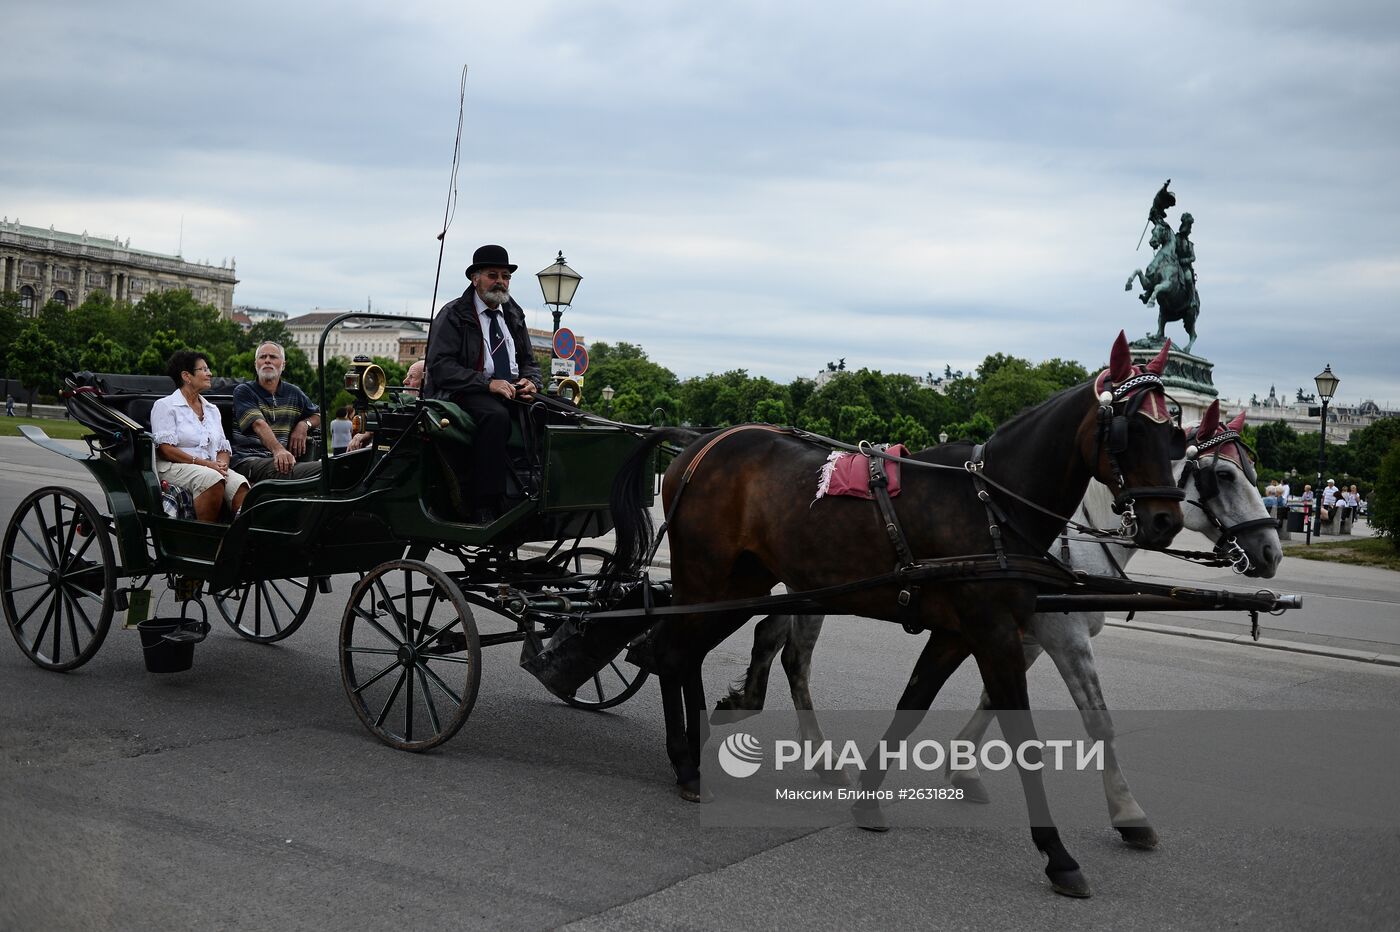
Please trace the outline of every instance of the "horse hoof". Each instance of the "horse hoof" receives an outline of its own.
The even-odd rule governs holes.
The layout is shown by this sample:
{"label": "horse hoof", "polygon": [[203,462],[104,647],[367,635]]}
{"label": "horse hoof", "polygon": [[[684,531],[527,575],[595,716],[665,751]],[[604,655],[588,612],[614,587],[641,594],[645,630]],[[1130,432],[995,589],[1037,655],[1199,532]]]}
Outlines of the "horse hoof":
{"label": "horse hoof", "polygon": [[709,803],[714,801],[714,796],[699,780],[691,783],[678,784],[678,793],[680,798],[688,802],[697,803]]}
{"label": "horse hoof", "polygon": [[1148,825],[1135,825],[1133,826],[1115,826],[1123,841],[1129,846],[1142,850],[1153,850],[1159,845],[1159,838],[1155,831]]}
{"label": "horse hoof", "polygon": [[980,804],[989,804],[991,800],[980,779],[975,777],[959,776],[957,772],[952,772],[950,779],[952,787],[962,791],[962,801]]}
{"label": "horse hoof", "polygon": [[816,773],[820,781],[825,784],[844,787],[850,787],[850,782],[845,772],[839,769],[825,770],[827,769],[817,769]]}
{"label": "horse hoof", "polygon": [[1055,893],[1074,898],[1090,898],[1092,894],[1087,881],[1079,869],[1059,871],[1052,871],[1047,868],[1046,872]]}
{"label": "horse hoof", "polygon": [[857,803],[851,806],[851,812],[854,823],[860,828],[875,832],[885,832],[889,830],[889,824],[881,808],[876,804],[872,805]]}

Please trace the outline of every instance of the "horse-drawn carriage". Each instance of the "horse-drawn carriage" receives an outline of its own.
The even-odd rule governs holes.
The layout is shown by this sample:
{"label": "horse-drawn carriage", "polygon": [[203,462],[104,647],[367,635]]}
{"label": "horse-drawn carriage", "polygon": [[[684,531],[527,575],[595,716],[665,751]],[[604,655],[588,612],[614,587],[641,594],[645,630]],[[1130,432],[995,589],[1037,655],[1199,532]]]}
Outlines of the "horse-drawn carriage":
{"label": "horse-drawn carriage", "polygon": [[[50,439],[36,428],[21,428],[29,439],[87,468],[106,496],[105,509],[74,489],[48,485],[24,498],[8,524],[0,554],[3,607],[12,635],[33,663],[56,672],[75,669],[90,660],[105,641],[114,613],[125,611],[131,620],[145,612],[152,578],[167,577],[182,608],[180,618],[143,621],[147,652],[202,637],[208,626],[189,612],[205,596],[239,636],[266,644],[290,636],[306,618],[318,593],[330,591],[332,576],[357,575],[343,613],[339,649],[343,683],[357,713],[371,731],[390,745],[419,751],[440,744],[459,730],[471,710],[480,678],[480,647],[522,641],[528,657],[565,619],[597,604],[596,563],[608,555],[584,542],[609,530],[608,498],[614,474],[637,442],[629,430],[584,418],[563,404],[521,419],[515,438],[514,477],[521,494],[510,509],[487,525],[464,523],[454,463],[471,439],[471,418],[450,402],[391,395],[376,367],[360,366],[351,374],[364,427],[375,435],[367,448],[333,457],[322,451],[319,477],[258,482],[231,523],[205,522],[166,514],[148,419],[152,401],[168,393],[168,380],[80,373],[70,377],[66,398],[70,415],[90,430],[85,454]],[[609,708],[636,694],[646,675],[613,663],[565,701],[587,708]],[[515,630],[481,635],[473,619],[473,607],[505,617]],[[216,385],[207,396],[230,422],[231,389]],[[634,597],[635,585],[609,587],[609,608]],[[647,595],[652,602],[666,600],[662,584]],[[358,315],[342,315],[326,329]]]}
{"label": "horse-drawn carriage", "polygon": [[[1181,527],[1186,473],[1174,474],[1173,463],[1195,463],[1220,436],[1191,448],[1169,416],[1161,376],[1167,349],[1147,367],[1133,366],[1121,334],[1108,370],[1005,424],[986,445],[953,443],[900,459],[906,489],[898,502],[879,494],[879,510],[851,499],[812,507],[816,473],[834,441],[764,424],[727,431],[690,443],[667,471],[664,501],[671,533],[672,580],[653,583],[646,570],[654,545],[646,530],[657,447],[691,437],[608,422],[556,403],[523,417],[517,442],[518,504],[485,526],[463,522],[453,467],[473,433],[470,418],[452,404],[434,400],[391,401],[366,366],[349,379],[374,443],[366,450],[323,459],[317,478],[258,483],[228,525],[169,517],[163,511],[151,435],[139,416],[138,393],[94,377],[73,379],[69,411],[92,431],[81,455],[29,428],[26,437],[88,467],[107,497],[105,512],[76,490],[48,486],[26,497],[12,517],[0,551],[0,601],[19,647],[42,668],[70,671],[93,657],[118,609],[131,614],[152,576],[169,575],[179,596],[210,595],[235,632],[256,641],[274,641],[293,633],[331,576],[358,573],[341,618],[338,648],[344,688],[358,717],[378,738],[395,747],[419,751],[439,745],[460,730],[475,701],[483,645],[522,642],[526,668],[566,702],[597,710],[635,695],[646,674],[620,666],[616,658],[631,643],[630,659],[660,676],[669,752],[684,797],[703,799],[699,770],[705,702],[698,672],[706,652],[755,615],[778,611],[838,611],[893,621],[929,636],[899,709],[926,709],[943,681],[970,655],[977,660],[994,710],[1029,709],[1020,634],[1036,610],[1181,607],[1259,612],[1297,607],[1297,598],[1146,584],[1074,572],[1046,555],[1095,477],[1109,488],[1122,524],[1106,533],[1118,541],[1164,548]],[[1087,884],[1055,833],[1037,773],[1024,774],[1035,845],[1051,859],[1046,873],[1060,892],[1087,896]],[[479,634],[472,609],[496,613],[515,625],[503,634]],[[617,526],[616,554],[589,542]],[[1008,718],[1003,730],[1024,735],[1025,721]],[[1219,527],[1223,545],[1244,525]],[[791,593],[770,594],[780,581]]]}

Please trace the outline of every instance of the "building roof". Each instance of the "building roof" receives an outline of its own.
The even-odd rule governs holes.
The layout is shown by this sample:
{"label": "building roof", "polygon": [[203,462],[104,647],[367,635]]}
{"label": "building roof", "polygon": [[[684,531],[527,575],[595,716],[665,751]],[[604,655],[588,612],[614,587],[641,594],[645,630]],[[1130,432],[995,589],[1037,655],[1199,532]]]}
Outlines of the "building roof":
{"label": "building roof", "polygon": [[43,239],[52,242],[80,246],[97,246],[120,250],[132,255],[183,263],[190,265],[215,268],[208,263],[192,262],[177,254],[174,255],[130,247],[130,237],[123,241],[120,237],[104,234],[90,234],[86,231],[80,234],[57,230],[53,227],[45,228],[37,228],[21,224],[18,220],[10,221],[6,218],[0,221],[0,231]]}

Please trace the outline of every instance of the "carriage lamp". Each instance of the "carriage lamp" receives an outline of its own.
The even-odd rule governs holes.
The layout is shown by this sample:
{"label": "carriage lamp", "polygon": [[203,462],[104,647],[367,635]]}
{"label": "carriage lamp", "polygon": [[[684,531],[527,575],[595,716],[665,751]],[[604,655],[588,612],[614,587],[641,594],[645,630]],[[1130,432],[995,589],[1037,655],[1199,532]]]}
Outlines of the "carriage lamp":
{"label": "carriage lamp", "polygon": [[568,266],[560,250],[554,263],[536,274],[541,286],[545,304],[553,306],[553,332],[559,331],[563,307],[570,306],[582,277]]}
{"label": "carriage lamp", "polygon": [[372,362],[368,356],[361,355],[355,357],[344,377],[344,388],[356,397],[356,407],[362,407],[366,402],[379,400],[385,393],[387,381],[384,371],[380,366]]}
{"label": "carriage lamp", "polygon": [[1321,525],[1321,511],[1323,480],[1326,464],[1326,441],[1328,405],[1335,393],[1340,379],[1333,374],[1328,363],[1322,372],[1315,376],[1315,383],[1321,403],[1321,412],[1320,441],[1317,480],[1315,487],[1315,493],[1312,533],[1307,536],[1306,543],[1310,544],[1312,535],[1320,535]]}

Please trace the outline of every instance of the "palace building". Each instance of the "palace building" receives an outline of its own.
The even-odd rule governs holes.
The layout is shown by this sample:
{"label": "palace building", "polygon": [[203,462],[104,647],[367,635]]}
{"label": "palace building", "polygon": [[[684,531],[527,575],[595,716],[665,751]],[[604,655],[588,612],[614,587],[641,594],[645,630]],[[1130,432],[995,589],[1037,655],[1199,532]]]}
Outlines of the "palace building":
{"label": "palace building", "polygon": [[7,217],[0,221],[0,291],[17,292],[26,313],[33,314],[51,300],[70,308],[80,305],[90,294],[101,290],[117,300],[135,303],[149,293],[187,289],[197,301],[215,306],[226,318],[233,313],[233,293],[237,280],[233,261],[217,266],[191,262],[177,256],[130,248],[130,239],[71,233],[27,226]]}

